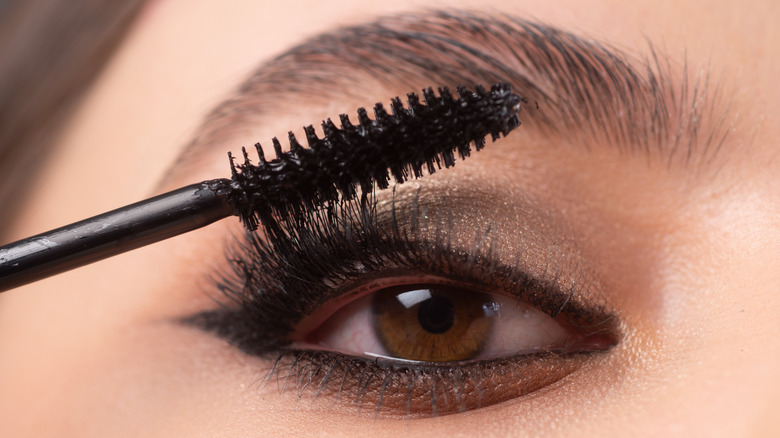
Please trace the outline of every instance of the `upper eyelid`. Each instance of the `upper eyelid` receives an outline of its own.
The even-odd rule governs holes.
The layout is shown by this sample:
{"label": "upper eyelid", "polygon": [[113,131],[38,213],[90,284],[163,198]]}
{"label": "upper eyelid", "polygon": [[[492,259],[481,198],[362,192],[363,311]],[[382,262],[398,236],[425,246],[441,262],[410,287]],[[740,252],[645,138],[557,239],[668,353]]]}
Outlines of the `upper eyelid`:
{"label": "upper eyelid", "polygon": [[[344,253],[344,245],[355,245],[340,235],[331,239],[311,239],[308,246],[295,244],[302,236],[287,225],[289,234],[276,247],[265,240],[268,236],[250,233],[233,237],[229,257],[233,273],[216,272],[217,286],[223,293],[217,300],[226,304],[222,310],[205,312],[184,321],[230,339],[240,330],[242,337],[254,337],[251,355],[281,347],[297,323],[327,302],[351,290],[366,273],[352,264],[367,262],[359,253],[365,248],[355,248],[358,252]],[[493,254],[489,244],[480,244],[480,248],[449,246],[440,236],[426,242],[407,229],[397,229],[409,225],[396,223],[401,205],[409,208],[401,214],[402,220],[418,221],[416,226],[423,227],[419,220],[426,215],[436,230],[453,229],[447,220],[452,218],[453,207],[443,207],[437,203],[424,209],[419,191],[403,203],[383,202],[384,226],[379,218],[367,222],[370,227],[380,227],[373,232],[388,233],[383,240],[375,234],[368,237],[375,253],[376,269],[386,276],[395,274],[387,270],[392,260],[387,257],[399,257],[400,252],[410,251],[406,260],[396,260],[401,268],[412,263],[439,263],[416,271],[417,275],[426,274],[439,275],[486,292],[504,289],[507,293],[524,292],[520,299],[552,315],[566,309],[568,315],[582,319],[577,322],[586,325],[599,324],[611,319],[612,313],[591,296],[588,300],[583,297],[593,285],[587,277],[579,278],[565,258],[546,261],[556,269],[534,269],[520,261],[505,264]],[[534,260],[551,256],[541,243],[541,248],[532,249],[520,247],[524,257]],[[338,234],[344,231],[330,224],[329,232]],[[322,243],[335,246],[328,250],[322,250]],[[332,261],[323,267],[323,257]],[[393,249],[381,245],[402,245]],[[315,227],[308,231],[322,232]],[[252,327],[237,327],[240,323]],[[495,289],[485,290],[486,284]],[[350,205],[356,209],[357,200]],[[308,221],[304,228],[312,228]],[[318,216],[311,221],[323,220]],[[472,257],[471,262],[462,257]]]}
{"label": "upper eyelid", "polygon": [[[369,262],[363,248],[343,248],[332,244],[343,244],[347,234],[369,241],[373,245],[381,241],[382,248],[372,248],[374,257],[385,267],[393,263],[383,251],[390,252],[405,251],[416,245],[436,245],[435,249],[456,256],[479,257],[488,262],[499,271],[508,271],[518,263],[517,259],[507,260],[495,256],[493,237],[481,236],[482,230],[476,230],[474,238],[457,243],[449,236],[445,238],[439,234],[454,230],[452,210],[462,210],[463,205],[473,203],[474,198],[466,197],[459,199],[451,206],[441,206],[443,199],[436,197],[435,205],[431,200],[422,201],[419,189],[411,198],[398,201],[394,192],[389,203],[385,201],[385,208],[371,205],[371,218],[361,217],[362,211],[357,199],[338,206],[337,211],[345,215],[338,219],[349,226],[349,230],[324,219],[322,212],[309,212],[303,226],[287,221],[280,227],[286,234],[280,238],[275,239],[266,233],[244,233],[233,238],[229,249],[230,257],[239,280],[267,279],[268,266],[273,265],[300,281],[311,281],[312,285],[335,287],[339,283],[338,274],[352,276],[361,274],[365,267],[354,262]],[[558,279],[561,273],[535,269],[534,277],[540,281]],[[327,260],[329,268],[336,264],[342,271],[337,272],[318,270],[318,260]],[[518,253],[535,253],[529,257],[538,262],[539,251],[530,251],[527,242],[516,249]],[[546,260],[546,265],[555,265],[561,270],[565,269],[561,259]],[[530,282],[528,275],[516,280]],[[322,276],[316,278],[309,274],[313,271]],[[403,205],[409,208],[402,214]],[[461,216],[469,212],[458,211]],[[465,234],[461,228],[459,237]],[[500,231],[494,228],[492,235]],[[296,271],[301,271],[301,275],[296,276]],[[524,271],[531,271],[526,265]],[[399,244],[408,247],[398,248]],[[425,234],[435,233],[433,237]]]}

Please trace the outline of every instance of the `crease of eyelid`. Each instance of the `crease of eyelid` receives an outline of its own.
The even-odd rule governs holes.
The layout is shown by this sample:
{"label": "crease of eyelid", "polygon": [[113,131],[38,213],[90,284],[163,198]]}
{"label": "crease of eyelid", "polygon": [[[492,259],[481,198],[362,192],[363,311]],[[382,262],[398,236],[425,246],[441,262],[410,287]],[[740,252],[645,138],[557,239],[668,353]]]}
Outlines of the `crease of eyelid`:
{"label": "crease of eyelid", "polygon": [[705,168],[714,161],[729,134],[739,126],[731,111],[736,97],[723,74],[714,74],[707,65],[695,65],[686,58],[674,59],[648,40],[645,52],[632,53],[544,24],[505,14],[457,10],[436,10],[387,16],[370,23],[337,29],[311,38],[257,68],[230,97],[208,113],[165,181],[181,176],[206,152],[230,139],[241,138],[241,133],[250,127],[262,126],[276,115],[298,112],[302,101],[311,106],[331,104],[336,99],[360,100],[382,88],[392,93],[403,93],[429,86],[508,82],[533,104],[524,110],[524,129],[557,138],[577,138],[572,147],[596,147],[605,143],[624,151],[656,157],[669,168],[675,164]]}

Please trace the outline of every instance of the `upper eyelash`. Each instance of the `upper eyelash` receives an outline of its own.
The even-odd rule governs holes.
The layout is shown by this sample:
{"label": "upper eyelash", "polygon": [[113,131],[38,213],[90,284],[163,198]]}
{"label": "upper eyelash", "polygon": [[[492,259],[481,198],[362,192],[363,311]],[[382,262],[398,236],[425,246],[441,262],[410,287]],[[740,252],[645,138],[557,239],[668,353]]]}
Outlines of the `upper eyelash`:
{"label": "upper eyelash", "polygon": [[[372,272],[380,271],[386,277],[406,268],[408,274],[433,274],[464,283],[476,289],[485,284],[516,295],[521,300],[553,316],[565,311],[575,325],[590,326],[610,321],[610,313],[597,306],[583,304],[577,298],[578,284],[569,284],[563,289],[553,274],[543,277],[531,276],[518,266],[503,264],[494,256],[491,242],[476,240],[470,249],[454,248],[452,243],[438,236],[428,240],[414,234],[422,216],[419,190],[412,201],[413,208],[408,229],[402,228],[396,216],[395,193],[390,204],[389,219],[382,224],[374,192],[357,199],[346,201],[273,224],[262,233],[250,233],[238,238],[230,250],[232,274],[217,273],[217,287],[228,302],[222,309],[203,313],[190,317],[186,321],[226,339],[245,352],[254,355],[267,355],[289,345],[288,336],[298,322],[329,300],[338,297]],[[448,217],[443,217],[435,226],[437,233],[450,226]],[[396,272],[387,269],[389,265],[396,265]]]}

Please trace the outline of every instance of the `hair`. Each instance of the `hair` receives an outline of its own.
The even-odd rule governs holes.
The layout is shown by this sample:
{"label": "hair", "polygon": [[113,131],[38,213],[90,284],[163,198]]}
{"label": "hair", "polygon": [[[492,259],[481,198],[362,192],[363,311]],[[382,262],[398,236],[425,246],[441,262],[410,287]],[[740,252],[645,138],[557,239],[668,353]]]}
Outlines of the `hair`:
{"label": "hair", "polygon": [[90,85],[98,76],[126,34],[143,4],[144,0],[105,1],[99,0],[7,0],[0,3],[0,206],[0,239],[34,176],[48,156],[58,132]]}

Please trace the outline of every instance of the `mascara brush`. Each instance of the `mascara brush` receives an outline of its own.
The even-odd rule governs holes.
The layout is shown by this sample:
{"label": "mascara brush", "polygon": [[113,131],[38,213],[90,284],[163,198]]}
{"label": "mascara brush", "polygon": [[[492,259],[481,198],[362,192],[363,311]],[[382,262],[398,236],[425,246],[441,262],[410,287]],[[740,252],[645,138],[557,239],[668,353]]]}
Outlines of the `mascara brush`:
{"label": "mascara brush", "polygon": [[423,91],[423,103],[415,93],[407,94],[407,106],[398,98],[392,99],[389,114],[380,102],[375,105],[373,120],[364,108],[357,109],[358,123],[353,125],[346,114],[340,115],[340,128],[329,119],[322,124],[323,137],[319,139],[311,125],[304,128],[308,147],[304,148],[290,132],[289,137],[290,150],[285,153],[276,137],[272,141],[277,158],[266,161],[259,143],[255,145],[259,156],[258,163],[251,163],[247,151],[243,149],[243,164],[237,164],[229,153],[232,178],[210,180],[191,185],[50,231],[0,247],[0,292],[7,290],[199,228],[229,216],[237,216],[248,230],[255,230],[261,224],[270,224],[274,217],[282,218],[318,208],[330,202],[353,198],[359,190],[363,193],[388,187],[391,180],[400,183],[454,164],[456,151],[462,159],[469,155],[473,143],[476,150],[483,149],[487,134],[495,140],[520,125],[518,114],[523,99],[512,93],[509,84],[496,84],[489,91],[479,85],[472,90],[459,86],[456,99],[446,88],[440,88],[438,95],[430,88]]}

